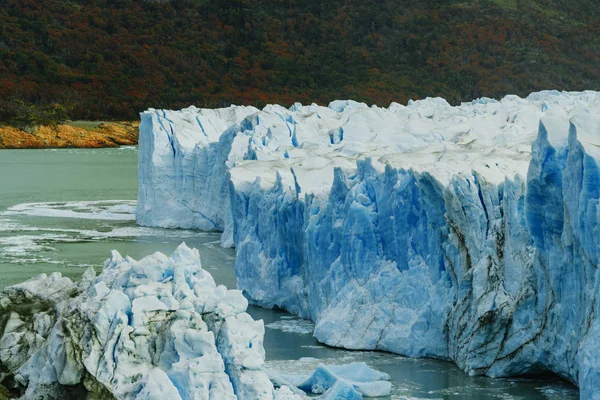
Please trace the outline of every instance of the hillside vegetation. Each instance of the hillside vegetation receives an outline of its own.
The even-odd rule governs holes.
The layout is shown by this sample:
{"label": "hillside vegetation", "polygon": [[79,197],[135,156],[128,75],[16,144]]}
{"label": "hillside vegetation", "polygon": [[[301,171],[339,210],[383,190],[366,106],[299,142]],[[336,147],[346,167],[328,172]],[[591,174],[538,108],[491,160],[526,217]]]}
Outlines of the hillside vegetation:
{"label": "hillside vegetation", "polygon": [[453,103],[483,96],[500,97],[511,92],[520,95],[542,89],[600,89],[600,3],[595,0],[491,0],[469,1],[435,0],[184,0],[163,1],[116,0],[3,0],[0,10],[0,121],[20,120],[23,106],[36,109],[58,104],[73,119],[134,119],[145,107],[176,108],[192,105],[207,107],[274,102],[289,105],[295,101],[326,103],[335,98],[349,98],[381,105],[428,96],[443,96]]}

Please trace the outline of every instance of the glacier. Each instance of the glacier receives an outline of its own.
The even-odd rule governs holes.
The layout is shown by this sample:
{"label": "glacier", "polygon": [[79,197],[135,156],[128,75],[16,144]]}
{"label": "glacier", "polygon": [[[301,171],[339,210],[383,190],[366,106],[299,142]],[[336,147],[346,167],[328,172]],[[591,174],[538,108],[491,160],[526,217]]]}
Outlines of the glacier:
{"label": "glacier", "polygon": [[437,97],[381,108],[351,101],[333,101],[328,107],[296,104],[289,109],[273,104],[261,109],[234,106],[216,110],[190,108],[179,111],[149,110],[141,114],[137,221],[140,225],[221,230],[223,246],[235,246],[237,286],[252,303],[267,307],[280,307],[315,322],[317,339],[329,345],[353,349],[382,350],[415,357],[431,357],[453,361],[468,374],[498,377],[551,372],[578,385],[582,399],[600,399],[599,251],[600,247],[600,95],[596,92],[543,91],[524,98],[509,96],[499,100],[484,98],[454,106]]}

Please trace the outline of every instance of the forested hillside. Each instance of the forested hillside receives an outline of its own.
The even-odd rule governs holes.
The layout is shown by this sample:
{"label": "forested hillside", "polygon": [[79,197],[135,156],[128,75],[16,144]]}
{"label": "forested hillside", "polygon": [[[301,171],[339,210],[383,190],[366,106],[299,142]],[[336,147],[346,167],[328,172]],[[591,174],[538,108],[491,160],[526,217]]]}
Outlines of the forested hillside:
{"label": "forested hillside", "polygon": [[290,105],[293,101],[326,103],[335,98],[350,98],[380,105],[428,96],[443,96],[453,103],[482,96],[500,97],[508,93],[523,95],[539,89],[600,90],[600,3],[595,0],[493,0],[469,1],[435,0],[183,0],[161,1],[125,0],[3,0],[0,9],[0,120],[9,120],[25,110],[43,109],[85,119],[133,119],[145,107],[178,108],[192,104],[203,107],[274,102]]}

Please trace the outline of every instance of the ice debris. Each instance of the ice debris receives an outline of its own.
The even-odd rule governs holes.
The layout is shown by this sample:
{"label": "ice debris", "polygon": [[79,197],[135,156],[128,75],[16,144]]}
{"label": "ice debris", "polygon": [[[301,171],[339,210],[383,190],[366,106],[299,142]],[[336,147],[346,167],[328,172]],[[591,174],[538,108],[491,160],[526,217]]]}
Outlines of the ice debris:
{"label": "ice debris", "polygon": [[284,388],[275,391],[263,367],[265,355],[263,345],[264,327],[262,321],[255,321],[245,312],[248,304],[241,292],[216,285],[211,275],[202,269],[198,251],[181,244],[170,258],[159,252],[137,261],[129,257],[123,258],[115,250],[98,277],[90,268],[80,282],[74,283],[57,273],[39,276],[20,284],[9,287],[0,293],[0,378],[26,399],[53,399],[76,398],[85,394],[99,398],[136,399],[292,399]]}

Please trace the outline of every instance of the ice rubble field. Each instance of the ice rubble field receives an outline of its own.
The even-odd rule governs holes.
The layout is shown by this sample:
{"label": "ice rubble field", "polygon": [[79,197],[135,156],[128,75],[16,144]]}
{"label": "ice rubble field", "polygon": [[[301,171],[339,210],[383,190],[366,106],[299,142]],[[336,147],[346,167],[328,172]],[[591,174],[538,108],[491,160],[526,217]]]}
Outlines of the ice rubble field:
{"label": "ice rubble field", "polygon": [[354,398],[390,395],[391,386],[388,375],[371,369],[363,363],[327,367],[321,364],[309,378],[295,384],[283,382],[275,389],[264,368],[263,321],[255,321],[245,312],[248,304],[241,292],[216,285],[211,275],[202,269],[198,252],[182,244],[170,258],[158,252],[139,261],[121,257],[115,250],[97,278],[92,268],[87,271],[80,282],[75,283],[57,273],[44,275],[7,288],[0,293],[0,303],[2,335],[0,339],[0,380],[10,383],[23,394],[23,399],[106,398],[129,399],[214,399],[299,400],[306,397],[293,384],[310,393],[323,393],[322,399]]}
{"label": "ice rubble field", "polygon": [[260,110],[249,106],[213,110],[190,108],[179,111],[149,110],[141,115],[137,221],[142,225],[223,230],[222,245],[237,247],[236,272],[239,287],[252,302],[268,307],[278,306],[316,322],[315,337],[330,345],[354,349],[377,349],[413,356],[425,356],[452,360],[468,374],[484,374],[494,377],[550,371],[579,385],[582,399],[600,399],[599,253],[600,249],[600,93],[548,92],[533,93],[525,99],[510,95],[499,101],[484,98],[454,107],[438,97],[380,109],[351,101],[335,101],[327,107],[294,105],[289,109],[272,104]]}
{"label": "ice rubble field", "polygon": [[128,258],[124,259],[115,251],[97,278],[91,268],[79,283],[74,283],[56,273],[49,276],[44,275],[6,289],[0,296],[5,321],[0,346],[0,360],[5,368],[2,378],[12,374],[16,382],[27,388],[23,398],[63,398],[69,396],[69,387],[81,385],[101,399],[111,395],[120,399],[170,399],[205,398],[236,399],[236,393],[244,398],[274,399],[274,389],[262,367],[265,355],[262,343],[264,332],[262,321],[254,321],[246,312],[247,302],[240,292],[216,285],[211,276],[201,268],[198,251],[187,248],[183,243],[170,258],[158,253],[138,261]]}

